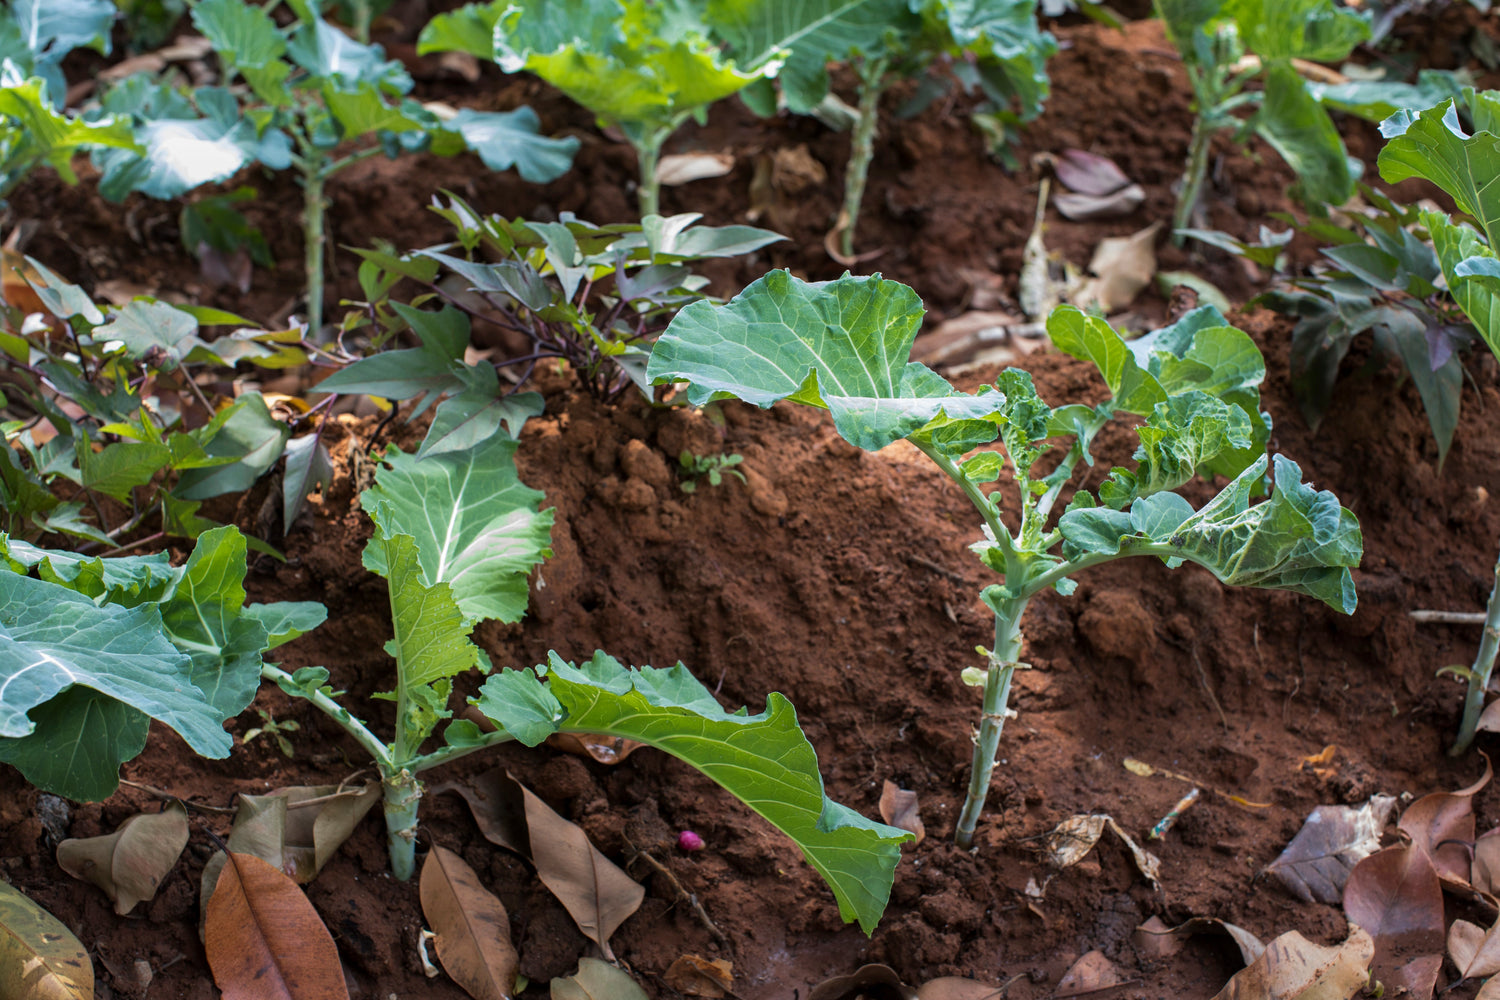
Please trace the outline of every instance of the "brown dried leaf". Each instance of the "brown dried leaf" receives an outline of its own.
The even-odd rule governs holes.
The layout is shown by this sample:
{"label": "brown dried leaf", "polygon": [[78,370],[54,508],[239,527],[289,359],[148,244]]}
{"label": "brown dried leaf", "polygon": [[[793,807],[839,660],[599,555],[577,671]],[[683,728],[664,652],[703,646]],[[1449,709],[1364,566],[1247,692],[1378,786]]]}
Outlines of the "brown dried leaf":
{"label": "brown dried leaf", "polygon": [[300,888],[289,876],[257,857],[232,853],[220,876],[205,918],[205,950],[214,978],[225,1000],[349,1000],[338,953],[329,932]]}
{"label": "brown dried leaf", "polygon": [[1103,196],[1075,193],[1059,193],[1053,197],[1052,204],[1062,216],[1073,221],[1087,221],[1118,218],[1131,214],[1145,202],[1146,192],[1140,185],[1131,185]]}
{"label": "brown dried leaf", "polygon": [[1344,893],[1344,908],[1349,921],[1362,927],[1373,936],[1376,946],[1374,973],[1379,980],[1386,981],[1412,956],[1441,956],[1444,942],[1444,912],[1442,888],[1432,862],[1424,852],[1410,845],[1396,845],[1377,852],[1361,860],[1350,873]]}
{"label": "brown dried leaf", "polygon": [[546,741],[549,746],[574,754],[588,757],[601,764],[612,765],[620,763],[636,750],[646,745],[623,737],[592,734],[559,733],[549,735]]}
{"label": "brown dried leaf", "polygon": [[481,884],[478,874],[457,855],[441,846],[434,846],[424,862],[420,878],[420,899],[424,916],[434,931],[437,955],[446,973],[475,1000],[510,1000],[519,968],[519,956],[512,942],[508,915],[501,901]]}
{"label": "brown dried leaf", "polygon": [[1181,951],[1185,946],[1185,942],[1173,929],[1168,927],[1159,917],[1153,916],[1136,928],[1132,935],[1131,941],[1137,953],[1144,957],[1157,960],[1171,957]]}
{"label": "brown dried leaf", "polygon": [[624,971],[606,962],[590,958],[581,958],[579,964],[579,971],[572,977],[553,979],[550,984],[551,1000],[649,1000],[644,990]]}
{"label": "brown dried leaf", "polygon": [[1308,902],[1318,901],[1330,905],[1340,905],[1345,884],[1354,865],[1378,849],[1380,836],[1395,805],[1395,797],[1376,795],[1360,807],[1324,805],[1316,807],[1280,856],[1263,870],[1296,897]]}
{"label": "brown dried leaf", "polygon": [[1487,932],[1477,925],[1460,919],[1454,921],[1448,930],[1447,947],[1448,954],[1463,978],[1500,974],[1500,923]]}
{"label": "brown dried leaf", "polygon": [[581,828],[563,818],[501,768],[493,769],[463,784],[449,783],[432,788],[433,794],[454,790],[467,801],[485,838],[527,857],[536,867],[538,876],[569,912],[581,931],[598,945],[607,960],[614,960],[608,941],[614,930],[640,906],[646,890],[595,848]]}
{"label": "brown dried leaf", "polygon": [[878,808],[882,819],[888,824],[915,834],[915,839],[912,844],[920,844],[925,837],[925,827],[919,813],[917,792],[901,789],[891,781],[885,780]]}
{"label": "brown dried leaf", "polygon": [[920,336],[915,343],[912,358],[929,365],[949,365],[970,360],[977,351],[984,346],[1004,343],[1012,338],[1010,327],[1016,324],[1016,319],[1005,312],[976,310],[967,312],[943,322],[934,329]]}
{"label": "brown dried leaf", "polygon": [[1471,884],[1477,891],[1493,896],[1500,894],[1500,826],[1477,838],[1475,842],[1474,855],[1471,867]]}
{"label": "brown dried leaf", "polygon": [[657,179],[661,186],[678,186],[698,180],[715,178],[727,175],[734,169],[735,161],[734,154],[725,152],[715,153],[698,152],[685,154],[670,154],[661,157],[657,169]]}
{"label": "brown dried leaf", "polygon": [[1001,988],[969,979],[957,977],[942,977],[927,982],[917,990],[916,996],[917,1000],[1003,1000],[1004,993]]}
{"label": "brown dried leaf", "polygon": [[1485,757],[1485,772],[1474,784],[1458,791],[1429,794],[1413,802],[1401,816],[1397,826],[1411,841],[1413,845],[1427,853],[1444,883],[1464,888],[1468,888],[1471,865],[1468,845],[1475,841],[1475,830],[1472,797],[1487,785],[1493,775],[1489,758]]}
{"label": "brown dried leaf", "polygon": [[88,953],[65,925],[26,896],[0,879],[0,997],[46,1000],[92,1000],[94,993],[94,972]]}
{"label": "brown dried leaf", "polygon": [[708,960],[693,954],[686,954],[678,957],[663,974],[663,980],[668,987],[683,995],[705,997],[714,1000],[725,997],[732,989],[732,964],[726,959]]}
{"label": "brown dried leaf", "polygon": [[1107,314],[1129,305],[1142,290],[1149,285],[1156,271],[1157,261],[1154,246],[1156,235],[1163,223],[1157,222],[1129,236],[1107,238],[1099,242],[1088,268],[1093,275],[1070,300],[1080,308],[1095,304]]}
{"label": "brown dried leaf", "polygon": [[879,964],[869,964],[859,968],[852,974],[834,977],[814,986],[808,996],[808,1000],[854,1000],[858,997],[869,996],[889,997],[893,1000],[919,1000],[918,992],[905,984],[890,966]]}
{"label": "brown dried leaf", "polygon": [[1275,938],[1257,960],[1234,976],[1214,1000],[1350,1000],[1369,982],[1368,968],[1374,953],[1374,941],[1362,928],[1354,927],[1344,944],[1327,948],[1311,943],[1293,930]]}
{"label": "brown dried leaf", "polygon": [[1386,987],[1386,995],[1394,997],[1412,997],[1418,1000],[1432,1000],[1443,959],[1441,954],[1418,956],[1380,979]]}
{"label": "brown dried leaf", "polygon": [[1059,982],[1054,996],[1058,998],[1074,997],[1114,987],[1127,981],[1114,964],[1099,950],[1091,950],[1075,961]]}
{"label": "brown dried leaf", "polygon": [[130,817],[112,834],[88,838],[63,840],[57,847],[57,863],[69,874],[80,880],[95,883],[114,902],[116,914],[126,915],[139,903],[153,898],[160,883],[174,867],[189,838],[188,818],[182,802],[172,801],[160,813],[138,814]]}
{"label": "brown dried leaf", "polygon": [[1131,184],[1129,177],[1109,158],[1077,149],[1068,149],[1055,159],[1053,165],[1055,173],[1062,185],[1071,191],[1094,196],[1105,196]]}
{"label": "brown dried leaf", "polygon": [[1063,821],[1048,834],[1044,841],[1043,856],[1055,867],[1064,868],[1078,863],[1098,842],[1105,828],[1111,829],[1125,844],[1142,874],[1155,885],[1159,885],[1160,861],[1153,855],[1141,848],[1119,825],[1112,817],[1105,814],[1078,814]]}

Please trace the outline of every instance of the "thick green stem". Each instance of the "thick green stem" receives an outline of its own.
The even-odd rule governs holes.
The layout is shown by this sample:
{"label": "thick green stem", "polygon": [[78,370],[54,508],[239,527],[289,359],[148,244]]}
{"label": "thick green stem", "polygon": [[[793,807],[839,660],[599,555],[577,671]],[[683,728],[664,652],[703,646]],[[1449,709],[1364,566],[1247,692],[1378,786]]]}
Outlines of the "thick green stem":
{"label": "thick green stem", "polygon": [[968,791],[955,831],[955,844],[966,850],[972,847],[975,829],[985,804],[1008,707],[1009,692],[1021,649],[1020,621],[1030,598],[1019,598],[1002,603],[996,615],[995,647],[990,656],[984,691],[980,726],[975,738],[975,748]]}
{"label": "thick green stem", "polygon": [[640,140],[633,142],[637,152],[640,175],[638,191],[638,203],[642,220],[651,215],[659,215],[659,194],[660,186],[658,174],[661,150],[665,138],[655,133],[650,133]]}
{"label": "thick green stem", "polygon": [[1462,722],[1458,737],[1450,751],[1455,756],[1466,752],[1477,735],[1477,726],[1484,707],[1485,697],[1500,647],[1500,563],[1497,563],[1494,582],[1488,603],[1483,635],[1471,671]]}
{"label": "thick green stem", "polygon": [[1207,174],[1213,129],[1208,124],[1209,109],[1202,104],[1200,99],[1198,114],[1194,122],[1183,186],[1179,193],[1173,220],[1173,242],[1180,247],[1186,238],[1181,231],[1191,226],[1191,218],[1201,195],[1201,190]]}
{"label": "thick green stem", "polygon": [[1008,555],[1014,550],[1014,541],[1000,518],[994,505],[978,486],[964,474],[952,460],[935,449],[912,440],[908,440],[938,466],[942,471],[960,487],[984,520],[995,540]]}
{"label": "thick green stem", "polygon": [[383,775],[384,800],[383,805],[387,828],[388,851],[393,875],[400,881],[409,881],[415,870],[414,863],[418,808],[422,795],[422,785],[410,770],[403,769],[396,773]]}
{"label": "thick green stem", "polygon": [[851,153],[845,176],[845,198],[840,220],[840,251],[846,257],[853,257],[855,232],[874,151],[874,144],[877,132],[879,103],[885,87],[886,59],[877,59],[864,67],[860,75],[858,114],[851,141]]}
{"label": "thick green stem", "polygon": [[304,173],[304,189],[305,273],[307,292],[308,339],[320,344],[323,318],[324,274],[324,220],[327,204],[324,191],[326,174],[321,163],[314,161]]}

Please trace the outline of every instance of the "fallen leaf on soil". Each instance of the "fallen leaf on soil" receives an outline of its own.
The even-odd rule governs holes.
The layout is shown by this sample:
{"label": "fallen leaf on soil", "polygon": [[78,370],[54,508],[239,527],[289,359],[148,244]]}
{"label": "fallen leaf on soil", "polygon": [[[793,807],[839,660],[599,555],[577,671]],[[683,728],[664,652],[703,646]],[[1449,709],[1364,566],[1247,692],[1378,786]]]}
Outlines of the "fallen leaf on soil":
{"label": "fallen leaf on soil", "polygon": [[620,763],[636,750],[646,745],[623,737],[591,734],[555,733],[547,737],[546,744],[562,751],[588,757],[599,763],[611,765]]}
{"label": "fallen leaf on soil", "polygon": [[1437,954],[1420,956],[1379,978],[1386,988],[1386,996],[1397,997],[1412,997],[1418,1000],[1431,1000],[1436,986],[1436,980],[1442,965],[1443,955]]}
{"label": "fallen leaf on soil", "polygon": [[1157,222],[1127,237],[1112,237],[1099,241],[1088,269],[1095,277],[1089,279],[1078,292],[1071,296],[1072,303],[1080,308],[1096,305],[1107,314],[1127,306],[1151,281],[1157,266],[1154,241],[1163,223]]}
{"label": "fallen leaf on soil", "polygon": [[1493,896],[1500,894],[1500,826],[1477,838],[1475,842],[1473,860],[1471,866],[1471,884],[1477,891]]}
{"label": "fallen leaf on soil", "polygon": [[432,788],[433,795],[452,790],[466,799],[484,837],[529,859],[535,866],[539,878],[566,908],[581,931],[598,945],[608,961],[614,957],[608,943],[609,937],[643,902],[646,890],[595,848],[581,828],[563,818],[501,768],[495,768],[464,783],[446,783]]}
{"label": "fallen leaf on soil", "polygon": [[1385,982],[1412,957],[1441,956],[1444,942],[1444,908],[1442,888],[1436,872],[1427,854],[1411,845],[1402,844],[1383,849],[1358,862],[1348,877],[1343,904],[1348,920],[1372,934],[1376,947],[1373,970],[1375,977]]}
{"label": "fallen leaf on soil", "polygon": [[126,915],[139,903],[153,898],[160,883],[175,865],[189,838],[187,814],[182,802],[172,801],[160,812],[130,816],[112,834],[88,838],[63,840],[58,846],[56,856],[59,866],[75,878],[95,884],[114,902],[116,914]]}
{"label": "fallen leaf on soil", "polygon": [[1094,195],[1078,193],[1059,193],[1052,198],[1053,206],[1066,218],[1073,221],[1087,221],[1116,218],[1131,214],[1145,201],[1146,193],[1140,185],[1130,185],[1107,195]]}
{"label": "fallen leaf on soil", "polygon": [[1296,897],[1305,901],[1339,906],[1345,884],[1354,865],[1377,850],[1381,834],[1395,805],[1394,796],[1375,795],[1361,807],[1323,805],[1316,807],[1280,856],[1263,870]]}
{"label": "fallen leaf on soil", "polygon": [[732,964],[725,959],[708,960],[693,954],[686,954],[678,957],[663,974],[663,981],[670,988],[683,995],[717,999],[725,997],[732,988]]}
{"label": "fallen leaf on soil", "polygon": [[1265,951],[1265,945],[1253,934],[1237,926],[1215,918],[1207,917],[1195,917],[1173,928],[1167,928],[1159,918],[1152,917],[1137,928],[1132,936],[1132,941],[1138,950],[1152,957],[1169,957],[1181,950],[1184,945],[1181,939],[1204,929],[1225,933],[1234,941],[1246,966],[1251,964]]}
{"label": "fallen leaf on soil", "polygon": [[441,846],[434,846],[422,866],[419,894],[424,917],[435,933],[437,956],[451,979],[477,1000],[510,1000],[519,968],[519,956],[511,940],[509,917],[501,901],[482,885],[476,872],[457,855]]}
{"label": "fallen leaf on soil", "polygon": [[1468,921],[1458,919],[1453,922],[1448,931],[1447,950],[1449,956],[1463,978],[1500,974],[1500,923],[1488,931]]}
{"label": "fallen leaf on soil", "polygon": [[216,983],[227,1000],[349,1000],[336,946],[318,914],[296,883],[288,875],[257,857],[232,853],[220,876],[205,916],[205,952]]}
{"label": "fallen leaf on soil", "polygon": [[893,782],[885,780],[879,804],[879,812],[885,823],[914,834],[915,838],[912,844],[920,844],[925,837],[925,827],[919,814],[918,797],[916,792],[898,788]]}
{"label": "fallen leaf on soil", "polygon": [[916,996],[917,1000],[1003,1000],[1004,992],[1001,988],[977,981],[958,977],[942,977],[926,983],[917,990]]}
{"label": "fallen leaf on soil", "polygon": [[868,964],[847,975],[833,977],[813,987],[807,1000],[852,1000],[856,997],[871,995],[876,996],[888,996],[902,1000],[917,1000],[917,991],[906,985],[894,971],[886,965]]}
{"label": "fallen leaf on soil", "polygon": [[624,971],[606,962],[590,958],[581,958],[578,971],[573,977],[555,978],[550,982],[551,1000],[649,1000],[644,990]]}
{"label": "fallen leaf on soil", "polygon": [[1106,196],[1132,184],[1130,179],[1114,161],[1104,156],[1076,149],[1068,149],[1052,160],[1053,169],[1060,182],[1070,191],[1093,196]]}
{"label": "fallen leaf on soil", "polygon": [[1271,941],[1258,959],[1236,975],[1213,1000],[1349,1000],[1369,982],[1368,968],[1374,953],[1374,940],[1361,928],[1353,927],[1347,940],[1339,946],[1323,947],[1308,941],[1295,931],[1288,932]]}
{"label": "fallen leaf on soil", "polygon": [[1468,889],[1472,862],[1468,846],[1476,841],[1472,797],[1486,786],[1492,777],[1492,769],[1489,758],[1485,757],[1485,772],[1474,784],[1455,792],[1443,792],[1426,795],[1412,803],[1401,816],[1397,826],[1411,841],[1414,846],[1426,852],[1432,860],[1440,878],[1445,884]]}
{"label": "fallen leaf on soil", "polygon": [[94,993],[93,967],[86,951],[65,925],[22,893],[0,879],[0,996],[8,998],[38,998],[42,1000],[92,1000]]}
{"label": "fallen leaf on soil", "polygon": [[1101,951],[1093,950],[1086,953],[1074,962],[1059,982],[1054,996],[1058,998],[1075,997],[1117,986],[1127,981],[1114,964]]}
{"label": "fallen leaf on soil", "polygon": [[1079,814],[1063,821],[1048,834],[1044,842],[1044,858],[1055,867],[1066,868],[1079,862],[1096,844],[1106,828],[1111,829],[1125,843],[1142,874],[1155,886],[1159,886],[1160,860],[1142,848],[1125,832],[1112,817],[1105,814]]}
{"label": "fallen leaf on soil", "polygon": [[700,153],[666,155],[661,157],[657,169],[657,180],[663,186],[679,186],[693,181],[724,176],[733,170],[736,158],[730,153]]}
{"label": "fallen leaf on soil", "polygon": [[1208,789],[1221,799],[1244,808],[1254,810],[1270,809],[1270,803],[1253,802],[1241,796],[1226,792],[1207,783],[1185,774],[1154,766],[1135,758],[1124,758],[1121,765],[1130,773],[1145,777],[1158,776],[1166,777],[1192,786]]}
{"label": "fallen leaf on soil", "polygon": [[[350,835],[361,820],[381,798],[380,782],[372,781],[359,786],[289,786],[264,795],[239,795],[240,803],[227,844],[230,851],[256,856],[291,876],[303,885],[311,881]],[[226,859],[222,851],[215,853],[205,865],[202,878],[200,904],[205,912]]]}

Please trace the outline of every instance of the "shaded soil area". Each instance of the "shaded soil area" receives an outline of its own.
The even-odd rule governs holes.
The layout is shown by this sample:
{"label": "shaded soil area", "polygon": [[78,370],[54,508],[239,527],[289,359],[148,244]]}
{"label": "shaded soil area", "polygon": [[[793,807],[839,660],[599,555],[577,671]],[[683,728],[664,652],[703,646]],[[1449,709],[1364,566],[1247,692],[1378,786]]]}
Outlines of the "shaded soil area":
{"label": "shaded soil area", "polygon": [[[530,666],[554,650],[574,659],[601,648],[632,664],[683,662],[727,704],[759,710],[772,690],[795,703],[833,797],[872,817],[885,779],[917,792],[929,837],[904,853],[888,913],[872,938],[842,924],[830,893],[789,843],[695,770],[649,750],[610,767],[546,748],[504,747],[432,775],[447,782],[502,764],[647,885],[647,900],[612,943],[653,997],[676,997],[660,976],[684,952],[732,960],[737,995],[753,1000],[806,996],[809,985],[867,962],[887,962],[908,982],[956,974],[1007,985],[1011,1000],[1047,997],[1076,956],[1099,948],[1133,977],[1114,997],[1211,998],[1239,966],[1237,952],[1202,936],[1168,960],[1136,954],[1130,932],[1147,918],[1221,917],[1267,939],[1289,928],[1326,943],[1347,931],[1338,909],[1296,901],[1258,876],[1317,804],[1461,787],[1482,769],[1477,757],[1447,759],[1463,689],[1434,671],[1472,658],[1477,628],[1412,625],[1408,608],[1481,609],[1493,578],[1500,496],[1500,371],[1488,355],[1470,357],[1461,424],[1442,473],[1416,391],[1385,373],[1344,379],[1318,436],[1296,416],[1285,367],[1289,325],[1266,312],[1240,315],[1271,366],[1263,402],[1276,421],[1272,444],[1359,515],[1366,536],[1359,611],[1349,619],[1293,594],[1224,590],[1204,571],[1133,559],[1088,572],[1073,596],[1043,595],[1027,613],[1025,656],[987,812],[971,854],[949,843],[967,775],[979,696],[958,679],[992,631],[978,591],[992,580],[965,548],[979,536],[974,510],[922,455],[902,444],[868,455],[843,442],[816,412],[723,404],[720,419],[632,399],[604,408],[557,376],[543,378],[547,412],[527,424],[517,462],[555,510],[554,556],[533,579],[531,613],[520,626],[484,626],[477,636],[497,666]],[[866,266],[915,285],[935,318],[959,312],[969,291],[963,267],[1014,277],[1035,207],[1037,171],[1008,174],[987,160],[959,105],[938,105],[908,123],[887,122],[875,163],[862,243],[885,252]],[[1183,69],[1152,23],[1119,34],[1091,26],[1065,28],[1047,115],[1024,136],[1022,156],[1076,146],[1111,156],[1149,193],[1136,215],[1101,226],[1049,218],[1049,246],[1082,264],[1097,241],[1168,217],[1191,123]],[[156,976],[145,996],[215,997],[197,934],[197,880],[227,817],[197,812],[190,850],[151,903],[127,918],[57,868],[33,788],[0,768],[0,863],[5,877],[56,914],[93,950],[104,996],[142,996],[132,966],[145,958]],[[577,170],[543,190],[461,161],[366,162],[334,185],[336,241],[357,246],[395,237],[416,245],[444,237],[422,205],[429,190],[448,186],[489,212],[572,211],[599,223],[630,217],[631,153],[591,131],[585,115],[530,82],[489,78],[481,107],[538,106],[547,129],[584,137]],[[371,424],[350,419],[332,433],[337,482],[282,539],[288,562],[259,559],[247,583],[252,600],[323,600],[331,621],[280,653],[287,668],[321,663],[381,732],[389,729],[391,706],[369,698],[391,682],[384,584],[359,565],[369,528],[355,501]],[[43,220],[30,251],[84,284],[121,280],[271,320],[296,308],[300,194],[288,180],[258,178],[256,217],[283,263],[245,294],[207,289],[175,247],[175,206],[133,200],[125,213],[42,178],[14,198],[16,215]],[[421,973],[417,888],[389,878],[381,821],[371,815],[307,891],[335,937],[355,997],[462,997],[456,985]],[[360,768],[357,746],[305,704],[264,689],[256,705],[300,724],[293,761],[258,739],[224,761],[201,761],[161,729],[123,776],[200,804],[228,806],[236,793],[342,780]],[[484,840],[460,800],[444,794],[425,802],[419,843],[458,851],[508,906],[524,972],[536,984],[571,972],[591,947],[524,862]],[[738,164],[729,178],[665,191],[665,209],[702,211],[714,223],[741,221],[758,157],[800,146],[837,178],[846,140],[805,119],[759,121],[728,105],[676,147],[734,151]],[[1140,879],[1123,847],[1107,837],[1082,864],[1054,874],[1037,855],[1040,836],[1071,815],[1102,810],[1142,835],[1178,801],[1182,785],[1126,771],[1127,756],[1187,774],[1266,809],[1207,796],[1151,849],[1163,861],[1160,890]],[[714,275],[727,292],[777,265],[817,278],[842,271],[820,248],[839,193],[830,181],[789,192],[766,223],[792,238]],[[1221,159],[1207,213],[1214,227],[1249,235],[1269,211],[1290,211],[1288,171],[1265,150]],[[1098,398],[1093,368],[1045,349],[1026,360],[1051,404]],[[742,454],[745,479],[684,495],[673,470],[680,451]],[[75,806],[63,827],[75,838],[106,832],[156,799],[131,786],[106,803]],[[1259,289],[1239,264],[1165,247],[1161,267],[1197,269],[1242,302]],[[1127,462],[1134,436],[1114,427],[1094,447],[1102,462],[1074,485],[1094,489],[1110,461]],[[720,942],[636,852],[665,863],[725,937]],[[1475,800],[1481,831],[1500,822],[1500,794],[1488,789]],[[358,296],[350,256],[339,257],[336,294]],[[698,832],[707,848],[688,856],[672,846],[680,829]],[[252,529],[260,496],[220,513]],[[1376,140],[1351,122],[1351,148],[1372,158]],[[1316,772],[1301,761],[1334,743],[1332,766]],[[1215,483],[1184,490],[1196,506],[1214,493]],[[1136,309],[1160,316],[1166,304],[1148,297]],[[413,445],[420,431],[396,426],[396,441]],[[259,722],[252,712],[231,724],[237,734]],[[994,371],[960,376],[971,390]]]}

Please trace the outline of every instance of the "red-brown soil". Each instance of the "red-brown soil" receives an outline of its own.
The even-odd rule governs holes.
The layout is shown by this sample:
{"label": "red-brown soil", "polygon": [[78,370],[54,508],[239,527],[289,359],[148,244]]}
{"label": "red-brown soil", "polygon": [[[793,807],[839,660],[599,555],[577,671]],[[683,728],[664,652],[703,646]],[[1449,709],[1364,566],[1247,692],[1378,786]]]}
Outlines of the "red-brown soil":
{"label": "red-brown soil", "polygon": [[[1263,403],[1276,419],[1272,444],[1360,516],[1367,546],[1352,619],[1290,594],[1224,590],[1206,572],[1135,559],[1089,572],[1071,597],[1043,595],[1026,616],[1026,661],[974,853],[949,842],[968,769],[978,696],[958,680],[992,623],[976,595],[991,580],[965,548],[979,534],[972,508],[920,454],[902,445],[865,455],[811,411],[723,406],[724,423],[630,399],[608,409],[549,375],[546,414],[527,425],[518,459],[523,477],[557,509],[553,557],[534,578],[532,612],[519,627],[483,627],[478,636],[497,665],[533,665],[551,648],[575,658],[600,647],[631,663],[685,663],[729,705],[760,709],[771,690],[788,695],[819,754],[830,794],[872,817],[885,778],[918,792],[928,839],[904,853],[887,916],[871,939],[841,924],[831,895],[790,844],[697,772],[648,749],[611,768],[545,748],[504,747],[431,776],[454,781],[502,763],[623,864],[636,846],[665,863],[729,940],[722,946],[643,862],[628,864],[649,895],[612,944],[653,997],[676,997],[659,977],[684,952],[732,960],[738,997],[781,1000],[866,962],[886,962],[909,982],[954,974],[1007,985],[1010,1000],[1047,997],[1075,957],[1100,948],[1133,978],[1113,997],[1210,998],[1239,966],[1233,950],[1201,936],[1170,960],[1138,956],[1130,932],[1146,918],[1220,917],[1268,938],[1291,928],[1326,944],[1346,934],[1338,909],[1298,902],[1259,876],[1316,804],[1461,787],[1481,771],[1479,758],[1447,759],[1463,689],[1434,671],[1472,658],[1477,628],[1412,625],[1409,608],[1481,609],[1500,539],[1497,365],[1484,353],[1471,356],[1461,424],[1441,475],[1416,391],[1387,374],[1344,379],[1319,435],[1308,433],[1289,398],[1286,322],[1257,311],[1240,316],[1271,366]],[[860,242],[886,252],[867,266],[913,284],[938,318],[962,309],[965,266],[1015,277],[1036,201],[1036,170],[1009,175],[988,160],[959,107],[935,106],[912,122],[885,123]],[[1064,28],[1047,115],[1025,134],[1023,155],[1078,146],[1111,156],[1149,192],[1137,214],[1106,226],[1049,219],[1049,246],[1082,264],[1096,241],[1168,217],[1191,123],[1184,74],[1154,25],[1135,24],[1124,36],[1091,26]],[[432,189],[449,186],[488,212],[572,211],[598,222],[629,218],[632,157],[538,84],[487,77],[475,104],[538,106],[548,127],[585,136],[577,170],[541,191],[463,161],[368,162],[334,184],[337,241],[436,243],[444,231],[421,207]],[[94,953],[103,996],[139,997],[132,964],[144,958],[156,971],[148,997],[215,997],[197,934],[197,879],[225,816],[199,813],[190,849],[151,904],[122,919],[96,889],[68,879],[53,862],[30,786],[0,768],[0,850],[4,876],[58,915]],[[267,320],[292,310],[298,285],[297,191],[286,179],[250,178],[263,192],[255,213],[283,264],[245,295],[206,289],[174,247],[175,207],[133,200],[128,214],[42,178],[14,197],[16,215],[43,220],[30,251],[87,284],[111,279],[196,297]],[[339,481],[282,540],[288,561],[257,560],[247,584],[252,600],[317,599],[329,605],[330,623],[279,653],[289,667],[320,663],[382,729],[390,706],[367,698],[390,683],[383,584],[359,565],[367,528],[347,465],[355,437],[336,441]],[[422,921],[415,887],[389,878],[380,819],[371,815],[308,891],[339,945],[354,997],[461,997],[458,986],[422,975],[415,946]],[[197,803],[228,806],[237,792],[341,780],[361,766],[356,746],[315,711],[268,688],[256,704],[302,725],[291,762],[261,739],[222,761],[201,761],[163,730],[123,775]],[[592,948],[523,862],[486,842],[454,796],[424,802],[420,842],[457,850],[506,903],[533,998]],[[802,144],[837,178],[846,140],[807,120],[758,121],[728,104],[676,147],[735,151],[740,163],[728,178],[666,191],[665,209],[704,211],[711,223],[739,221],[757,154]],[[1083,863],[1053,876],[1036,852],[1038,837],[1071,814],[1103,810],[1140,836],[1174,804],[1183,787],[1125,771],[1126,756],[1175,770],[1270,808],[1252,811],[1208,795],[1151,849],[1163,860],[1160,892],[1141,880],[1121,845],[1107,837]],[[1263,148],[1255,161],[1224,148],[1208,213],[1214,226],[1247,235],[1273,210],[1289,210],[1287,170]],[[838,196],[832,182],[803,193],[780,223],[792,239],[714,276],[730,292],[773,265],[824,278],[839,272],[820,247]],[[682,494],[670,469],[681,450],[743,454],[747,480]],[[1060,404],[1098,391],[1091,368],[1046,350],[1027,359],[1044,399]],[[155,800],[128,787],[106,803],[73,808],[71,836],[105,833]],[[1241,302],[1259,289],[1236,263],[1165,247],[1161,266],[1198,269]],[[1127,461],[1133,436],[1114,429],[1094,449],[1105,460]],[[1487,789],[1475,802],[1481,831],[1500,822],[1500,793]],[[1433,30],[1445,40],[1472,24],[1457,6]],[[672,847],[680,829],[699,832],[707,849],[687,856]],[[357,296],[350,256],[339,257],[336,293]],[[1351,147],[1371,160],[1378,141],[1351,122]],[[1299,763],[1334,743],[1333,769],[1319,774]],[[1160,316],[1165,304],[1147,295],[1136,309]],[[1046,886],[1040,903],[1023,895],[1030,879]],[[1215,487],[1197,483],[1186,492],[1200,503]]]}

